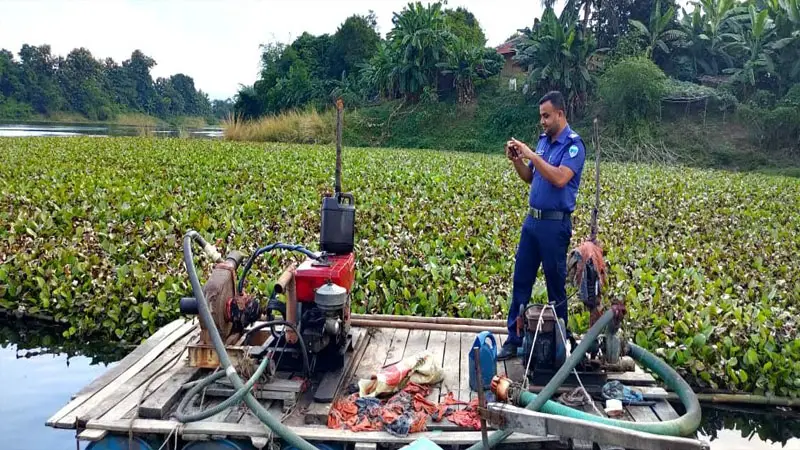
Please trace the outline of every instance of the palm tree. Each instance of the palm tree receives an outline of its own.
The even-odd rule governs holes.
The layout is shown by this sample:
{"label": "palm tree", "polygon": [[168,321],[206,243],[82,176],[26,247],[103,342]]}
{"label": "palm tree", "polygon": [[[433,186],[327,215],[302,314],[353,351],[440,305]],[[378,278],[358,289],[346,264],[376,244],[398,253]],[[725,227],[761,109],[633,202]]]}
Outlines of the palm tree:
{"label": "palm tree", "polygon": [[636,20],[629,20],[629,24],[635,27],[647,39],[648,43],[646,50],[646,56],[651,59],[656,46],[666,53],[670,53],[670,49],[667,43],[673,43],[677,40],[682,39],[686,39],[686,35],[682,30],[668,29],[670,22],[674,16],[675,12],[674,7],[670,6],[664,14],[661,14],[661,2],[658,0],[655,7],[651,12],[649,27]]}

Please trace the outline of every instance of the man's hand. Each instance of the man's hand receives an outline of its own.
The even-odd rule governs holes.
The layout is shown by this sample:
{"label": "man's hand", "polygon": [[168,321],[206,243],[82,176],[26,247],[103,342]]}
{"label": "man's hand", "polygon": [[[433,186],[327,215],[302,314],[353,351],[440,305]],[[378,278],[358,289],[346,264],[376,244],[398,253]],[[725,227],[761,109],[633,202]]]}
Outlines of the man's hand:
{"label": "man's hand", "polygon": [[511,160],[516,171],[522,180],[529,184],[532,182],[532,171],[523,160],[523,150],[519,144],[520,141],[510,140],[506,142],[505,147],[506,154],[509,160]]}
{"label": "man's hand", "polygon": [[515,148],[520,156],[529,160],[534,160],[534,153],[528,146],[528,145],[512,137],[508,145],[513,148]]}
{"label": "man's hand", "polygon": [[509,140],[505,145],[505,152],[508,159],[515,163],[522,163],[522,156],[520,152],[516,148],[513,142]]}

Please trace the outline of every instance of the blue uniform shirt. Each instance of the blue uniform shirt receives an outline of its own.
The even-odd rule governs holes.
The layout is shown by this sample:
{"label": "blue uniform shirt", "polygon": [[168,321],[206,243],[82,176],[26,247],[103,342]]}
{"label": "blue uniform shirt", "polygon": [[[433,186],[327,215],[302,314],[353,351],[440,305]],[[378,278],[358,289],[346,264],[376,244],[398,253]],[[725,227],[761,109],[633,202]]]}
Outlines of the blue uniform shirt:
{"label": "blue uniform shirt", "polygon": [[577,194],[585,159],[585,148],[580,136],[567,125],[552,143],[546,134],[541,134],[536,148],[536,153],[541,156],[545,161],[554,166],[567,166],[573,171],[574,175],[570,181],[562,188],[556,187],[535,170],[533,164],[529,161],[529,167],[534,171],[529,196],[529,206],[541,210],[553,210],[565,212],[574,212]]}

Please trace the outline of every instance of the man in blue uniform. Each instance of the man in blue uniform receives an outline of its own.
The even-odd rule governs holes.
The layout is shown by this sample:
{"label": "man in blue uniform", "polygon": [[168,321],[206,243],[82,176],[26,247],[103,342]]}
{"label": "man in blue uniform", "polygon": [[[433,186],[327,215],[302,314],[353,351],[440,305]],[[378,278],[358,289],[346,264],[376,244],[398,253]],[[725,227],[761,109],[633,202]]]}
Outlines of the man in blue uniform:
{"label": "man in blue uniform", "polygon": [[520,178],[531,185],[529,196],[529,210],[524,222],[517,251],[513,280],[512,302],[507,319],[508,337],[497,357],[502,360],[517,356],[517,350],[522,344],[522,338],[517,334],[516,320],[528,304],[539,267],[543,268],[549,302],[554,305],[558,316],[567,324],[566,278],[567,272],[566,258],[572,231],[571,214],[574,210],[585,158],[585,149],[581,138],[569,127],[566,117],[563,95],[559,92],[550,92],[540,99],[540,123],[545,132],[540,135],[534,152],[526,144],[513,138],[505,146],[507,156],[511,161]]}

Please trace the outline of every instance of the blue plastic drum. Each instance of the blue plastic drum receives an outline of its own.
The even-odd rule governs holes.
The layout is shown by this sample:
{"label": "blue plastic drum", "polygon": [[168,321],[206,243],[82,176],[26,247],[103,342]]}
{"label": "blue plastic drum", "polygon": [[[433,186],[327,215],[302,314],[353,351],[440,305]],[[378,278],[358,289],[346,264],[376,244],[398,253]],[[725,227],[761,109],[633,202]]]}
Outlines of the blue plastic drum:
{"label": "blue plastic drum", "polygon": [[256,450],[249,439],[236,440],[222,439],[221,440],[199,441],[190,442],[181,449],[185,450]]}
{"label": "blue plastic drum", "polygon": [[88,445],[86,450],[156,450],[160,445],[154,445],[154,442],[150,442],[140,437],[134,436],[131,440],[128,436],[114,435],[108,435],[99,441],[93,442]]}

